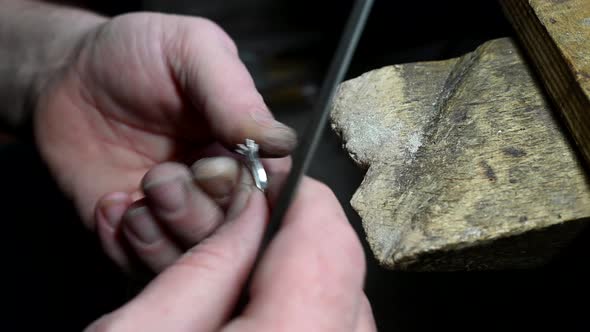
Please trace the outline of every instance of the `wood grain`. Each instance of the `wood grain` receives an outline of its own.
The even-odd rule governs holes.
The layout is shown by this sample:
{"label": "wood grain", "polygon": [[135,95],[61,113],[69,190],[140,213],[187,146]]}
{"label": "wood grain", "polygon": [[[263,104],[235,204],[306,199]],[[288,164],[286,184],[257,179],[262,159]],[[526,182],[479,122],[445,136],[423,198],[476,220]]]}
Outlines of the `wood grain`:
{"label": "wood grain", "polygon": [[341,85],[331,113],[332,126],[342,139],[346,149],[359,166],[368,169],[364,180],[352,199],[352,205],[361,217],[373,254],[383,266],[394,269],[431,270],[467,270],[533,267],[545,263],[583,227],[590,216],[590,188],[584,170],[543,92],[512,40],[500,39],[485,43],[474,52],[457,59],[390,66],[366,73]]}
{"label": "wood grain", "polygon": [[586,0],[501,0],[505,13],[513,25],[555,105],[555,109],[561,113],[565,119],[569,129],[586,161],[590,165],[590,1]]}

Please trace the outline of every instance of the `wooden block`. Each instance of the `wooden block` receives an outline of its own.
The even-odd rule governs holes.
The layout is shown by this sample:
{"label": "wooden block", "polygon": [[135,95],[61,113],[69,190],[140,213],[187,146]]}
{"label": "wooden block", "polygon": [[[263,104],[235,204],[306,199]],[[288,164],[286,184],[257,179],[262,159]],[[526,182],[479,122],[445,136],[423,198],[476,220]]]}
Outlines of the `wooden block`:
{"label": "wooden block", "polygon": [[429,270],[465,270],[535,267],[546,262],[575,236],[590,215],[590,186],[582,167],[542,91],[512,40],[500,39],[485,43],[474,52],[457,59],[390,66],[370,72],[342,84],[334,101],[331,117],[332,128],[340,135],[346,149],[359,166],[368,169],[364,180],[352,199],[352,205],[361,217],[373,253],[383,266],[394,269]]}
{"label": "wooden block", "polygon": [[590,166],[590,1],[586,0],[501,0],[504,10],[524,45],[548,92],[556,106],[556,110],[562,113],[573,136],[586,161]]}

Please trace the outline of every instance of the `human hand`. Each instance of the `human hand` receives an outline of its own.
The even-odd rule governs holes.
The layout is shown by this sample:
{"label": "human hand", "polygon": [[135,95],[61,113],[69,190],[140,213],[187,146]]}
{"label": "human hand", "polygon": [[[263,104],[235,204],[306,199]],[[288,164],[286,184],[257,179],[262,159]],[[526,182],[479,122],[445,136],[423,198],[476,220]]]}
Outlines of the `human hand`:
{"label": "human hand", "polygon": [[[175,262],[183,253],[211,235],[228,219],[232,219],[242,211],[252,190],[256,190],[249,170],[232,157],[212,157],[201,159],[190,168],[180,163],[168,162],[154,166],[142,180],[142,190],[146,197],[132,203],[132,198],[124,193],[115,193],[105,196],[96,212],[96,229],[104,250],[111,259],[126,271],[136,272],[144,269],[138,263],[157,273],[162,271]],[[276,197],[290,167],[290,158],[264,159],[265,168],[270,179],[270,185],[267,189],[267,195],[272,202]]]}
{"label": "human hand", "polygon": [[258,190],[249,190],[244,209],[236,215],[232,216],[208,238],[202,241],[159,275],[135,298],[119,309],[101,318],[88,328],[87,332],[108,331],[205,331],[243,332],[254,331],[317,331],[360,332],[377,331],[369,304],[362,290],[365,270],[364,255],[357,236],[349,224],[336,198],[326,186],[310,179],[304,179],[278,233],[269,246],[253,276],[249,294],[249,303],[238,317],[230,317],[254,262],[268,218],[268,207],[264,195]]}
{"label": "human hand", "polygon": [[[110,204],[123,202],[129,204],[142,196],[139,185],[146,172],[156,165],[170,160],[190,163],[204,156],[223,154],[248,138],[255,139],[265,156],[285,156],[293,149],[296,139],[293,131],[273,119],[246,69],[239,59],[234,43],[218,26],[202,18],[146,13],[124,15],[98,24],[93,28],[84,27],[84,33],[75,35],[64,48],[71,49],[59,69],[39,76],[33,95],[37,96],[33,116],[35,138],[40,151],[60,186],[74,202],[84,223],[94,228],[97,215],[107,211]],[[145,187],[168,179],[151,176]]]}

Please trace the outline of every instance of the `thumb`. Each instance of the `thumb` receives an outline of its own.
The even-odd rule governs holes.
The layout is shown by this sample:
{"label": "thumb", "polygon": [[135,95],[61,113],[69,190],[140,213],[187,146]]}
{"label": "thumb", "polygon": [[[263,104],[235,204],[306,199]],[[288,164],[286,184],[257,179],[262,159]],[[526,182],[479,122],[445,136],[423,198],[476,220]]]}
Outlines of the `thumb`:
{"label": "thumb", "polygon": [[250,74],[240,59],[234,42],[220,27],[210,21],[199,18],[187,18],[181,29],[182,34],[175,37],[183,48],[173,48],[170,56],[173,60],[173,70],[180,83],[184,94],[188,96],[195,107],[202,111],[215,137],[227,147],[233,150],[238,143],[243,143],[246,138],[254,139],[259,145],[264,156],[286,156],[292,151],[296,143],[296,135],[295,131],[274,119],[257,90]]}
{"label": "thumb", "polygon": [[254,262],[268,216],[268,209],[264,195],[257,189],[242,189],[251,191],[248,201],[242,213],[222,226],[216,233],[196,246],[151,282],[137,297],[120,309],[96,322],[86,331],[111,330],[132,331],[217,331],[230,316]]}

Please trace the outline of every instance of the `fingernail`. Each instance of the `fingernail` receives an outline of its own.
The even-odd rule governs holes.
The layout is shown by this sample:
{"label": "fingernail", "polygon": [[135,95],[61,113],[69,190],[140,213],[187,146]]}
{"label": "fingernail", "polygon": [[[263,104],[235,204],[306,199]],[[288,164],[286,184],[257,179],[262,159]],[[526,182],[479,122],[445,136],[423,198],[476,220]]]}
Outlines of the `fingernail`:
{"label": "fingernail", "polygon": [[290,153],[295,147],[297,143],[297,134],[293,129],[277,121],[267,112],[255,111],[251,113],[252,118],[260,125],[269,129],[263,131],[263,142],[261,142],[261,146],[267,153],[279,155],[285,155]]}
{"label": "fingernail", "polygon": [[158,181],[154,183],[149,183],[145,185],[144,190],[151,203],[157,208],[165,212],[171,213],[182,209],[186,206],[187,196],[187,188],[184,179],[178,178],[168,180]]}
{"label": "fingernail", "polygon": [[257,190],[254,186],[254,182],[251,176],[249,171],[244,167],[242,167],[239,184],[238,182],[237,186],[238,186],[232,199],[232,201],[227,213],[226,218],[229,221],[234,219],[238,217],[246,206],[253,191],[253,190]]}
{"label": "fingernail", "polygon": [[274,155],[278,155],[282,156],[290,154],[295,148],[297,144],[297,135],[295,131],[290,128],[286,127],[283,129],[276,129],[270,130],[264,133],[264,151]]}
{"label": "fingernail", "polygon": [[280,122],[275,120],[275,119],[269,111],[265,110],[259,110],[257,109],[250,112],[251,117],[260,125],[267,128],[278,128],[282,129],[285,128],[289,128]]}
{"label": "fingernail", "polygon": [[192,170],[196,181],[201,188],[209,195],[214,198],[222,198],[231,195],[235,187],[238,180],[240,169],[238,161],[232,158],[226,157],[217,157],[215,158],[208,158],[202,159],[193,165]]}
{"label": "fingernail", "polygon": [[112,227],[116,227],[124,213],[127,208],[128,196],[126,193],[113,193],[104,199],[100,208],[101,213],[107,221]]}
{"label": "fingernail", "polygon": [[125,228],[130,232],[139,240],[144,243],[149,244],[154,243],[163,237],[153,217],[147,207],[143,206],[128,211],[125,217]]}

